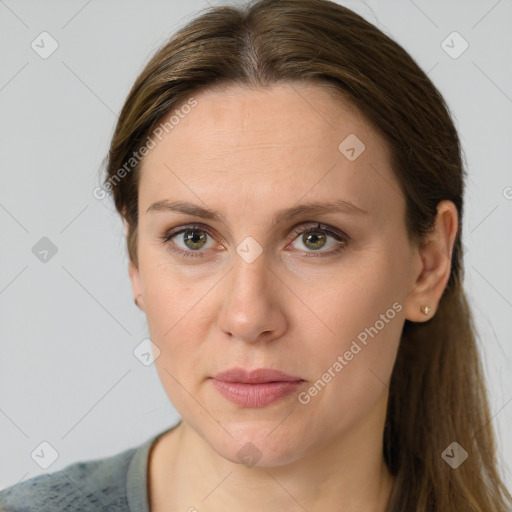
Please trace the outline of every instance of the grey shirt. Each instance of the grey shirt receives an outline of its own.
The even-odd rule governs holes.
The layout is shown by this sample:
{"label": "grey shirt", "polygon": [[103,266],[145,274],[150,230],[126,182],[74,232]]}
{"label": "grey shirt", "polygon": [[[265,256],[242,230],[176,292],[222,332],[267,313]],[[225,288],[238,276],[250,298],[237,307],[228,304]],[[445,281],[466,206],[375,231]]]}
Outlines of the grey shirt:
{"label": "grey shirt", "polygon": [[176,427],[180,423],[152,437],[140,445],[108,457],[70,464],[60,471],[36,476],[0,491],[0,512],[121,512],[149,512],[147,467],[150,448],[159,437]]}

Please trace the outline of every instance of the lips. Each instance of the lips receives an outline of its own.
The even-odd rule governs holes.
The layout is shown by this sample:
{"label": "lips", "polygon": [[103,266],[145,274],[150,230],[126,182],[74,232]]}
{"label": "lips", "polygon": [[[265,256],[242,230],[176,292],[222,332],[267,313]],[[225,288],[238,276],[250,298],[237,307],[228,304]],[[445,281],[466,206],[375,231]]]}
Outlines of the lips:
{"label": "lips", "polygon": [[213,378],[220,381],[229,382],[233,382],[249,384],[257,384],[273,382],[295,382],[304,380],[299,377],[290,375],[282,371],[264,368],[256,369],[251,371],[240,368],[231,368],[215,375]]}
{"label": "lips", "polygon": [[263,368],[250,371],[240,368],[233,368],[216,374],[211,380],[214,386],[226,399],[240,406],[247,408],[260,408],[268,405],[297,391],[305,381],[299,377],[290,375],[282,371]]}

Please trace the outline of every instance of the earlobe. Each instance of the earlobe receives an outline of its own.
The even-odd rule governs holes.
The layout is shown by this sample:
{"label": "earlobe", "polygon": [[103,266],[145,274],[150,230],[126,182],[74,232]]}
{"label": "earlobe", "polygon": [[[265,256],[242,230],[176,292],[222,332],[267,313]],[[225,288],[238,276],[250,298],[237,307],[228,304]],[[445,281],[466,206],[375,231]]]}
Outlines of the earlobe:
{"label": "earlobe", "polygon": [[405,308],[405,315],[408,320],[416,322],[422,322],[432,318],[450,277],[453,248],[458,230],[458,212],[452,201],[444,200],[438,204],[434,231],[425,242],[417,247],[417,260],[421,262],[413,284],[413,290],[407,298]]}

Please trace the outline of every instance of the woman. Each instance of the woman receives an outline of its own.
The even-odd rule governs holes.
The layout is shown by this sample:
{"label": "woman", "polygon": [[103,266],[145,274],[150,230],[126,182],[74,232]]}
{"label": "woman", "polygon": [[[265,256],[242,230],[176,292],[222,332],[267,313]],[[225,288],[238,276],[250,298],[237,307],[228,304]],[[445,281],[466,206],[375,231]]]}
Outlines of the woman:
{"label": "woman", "polygon": [[495,512],[509,508],[511,498],[498,474],[492,428],[471,314],[462,285],[463,269],[461,238],[464,178],[459,139],[445,102],[426,75],[399,45],[352,11],[327,0],[260,0],[243,8],[215,7],[192,21],[159,50],[136,81],[124,105],[111,144],[103,190],[110,192],[125,224],[134,300],[147,316],[157,370],[166,392],[182,421],[140,446],[109,458],[72,465],[59,472],[30,480],[1,493],[5,509],[40,510],[51,503],[51,510],[257,510],[291,510]]}

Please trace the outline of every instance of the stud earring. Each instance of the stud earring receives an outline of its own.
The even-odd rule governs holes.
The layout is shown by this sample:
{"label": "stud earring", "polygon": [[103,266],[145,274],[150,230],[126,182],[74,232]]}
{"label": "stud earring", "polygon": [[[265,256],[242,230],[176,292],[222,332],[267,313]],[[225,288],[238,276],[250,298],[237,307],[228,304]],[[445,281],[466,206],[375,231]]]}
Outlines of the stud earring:
{"label": "stud earring", "polygon": [[422,310],[423,314],[428,315],[431,310],[431,308],[427,305],[422,305],[421,308],[421,312]]}

